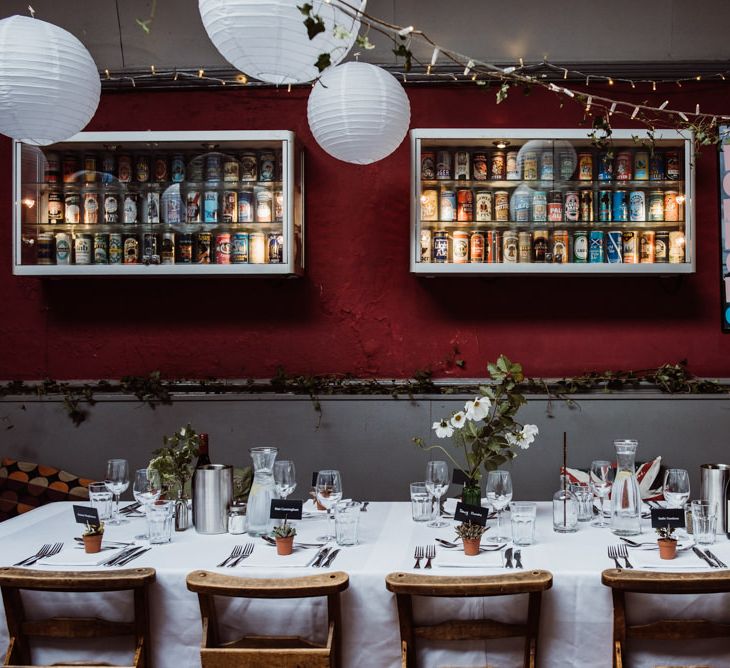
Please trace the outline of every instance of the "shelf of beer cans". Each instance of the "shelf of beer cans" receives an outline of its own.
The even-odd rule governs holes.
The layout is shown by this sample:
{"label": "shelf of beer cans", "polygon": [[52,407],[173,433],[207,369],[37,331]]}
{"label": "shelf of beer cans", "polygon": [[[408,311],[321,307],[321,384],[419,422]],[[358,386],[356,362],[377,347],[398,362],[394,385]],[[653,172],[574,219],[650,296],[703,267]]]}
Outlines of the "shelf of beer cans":
{"label": "shelf of beer cans", "polygon": [[559,274],[568,273],[665,274],[688,273],[695,271],[693,198],[694,184],[691,137],[674,131],[657,131],[653,146],[640,143],[641,130],[614,130],[610,145],[595,147],[584,130],[465,130],[421,129],[411,131],[412,164],[412,241],[411,272],[422,274]]}
{"label": "shelf of beer cans", "polygon": [[41,148],[15,143],[15,273],[33,275],[147,275],[154,274],[227,275],[296,275],[303,271],[303,246],[301,159],[296,155],[294,134],[287,131],[221,131],[205,132],[82,133],[62,144]]}

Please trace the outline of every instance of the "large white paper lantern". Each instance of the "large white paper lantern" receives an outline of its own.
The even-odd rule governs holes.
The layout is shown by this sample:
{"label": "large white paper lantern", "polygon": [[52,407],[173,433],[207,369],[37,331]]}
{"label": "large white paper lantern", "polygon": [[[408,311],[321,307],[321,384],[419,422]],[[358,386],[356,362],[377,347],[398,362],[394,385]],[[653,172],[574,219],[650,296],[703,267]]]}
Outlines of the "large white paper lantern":
{"label": "large white paper lantern", "polygon": [[37,19],[17,15],[0,20],[0,132],[28,144],[46,145],[67,139],[83,129],[95,113],[100,99],[100,79],[97,67],[88,51],[76,37],[59,27]]}
{"label": "large white paper lantern", "polygon": [[[312,81],[320,75],[315,64],[322,53],[329,53],[332,65],[336,65],[347,55],[355,40],[360,27],[359,20],[342,11],[340,1],[309,0],[313,7],[312,13],[320,16],[326,28],[310,40],[304,23],[305,17],[297,7],[303,5],[303,0],[199,0],[199,10],[203,24],[212,42],[224,58],[240,71],[259,80],[279,85]],[[347,4],[356,5],[352,0]],[[359,8],[364,9],[365,1]]]}
{"label": "large white paper lantern", "polygon": [[382,68],[367,63],[349,62],[326,71],[320,80],[311,91],[308,102],[308,115],[309,127],[317,142],[325,151],[337,159],[356,164],[369,164],[387,156],[398,147],[407,133],[410,121],[410,104],[402,85],[390,74]]}

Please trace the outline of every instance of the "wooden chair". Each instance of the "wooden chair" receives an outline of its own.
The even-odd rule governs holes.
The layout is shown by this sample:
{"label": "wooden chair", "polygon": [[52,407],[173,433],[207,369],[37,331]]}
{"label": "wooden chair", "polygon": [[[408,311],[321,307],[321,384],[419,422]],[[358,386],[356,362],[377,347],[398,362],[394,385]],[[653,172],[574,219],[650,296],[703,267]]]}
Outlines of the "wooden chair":
{"label": "wooden chair", "polygon": [[[386,576],[386,588],[396,595],[400,627],[402,662],[402,668],[417,668],[415,638],[436,641],[478,639],[488,640],[515,637],[525,637],[523,667],[530,668],[537,666],[537,646],[542,592],[552,587],[552,575],[549,571],[536,570],[504,575],[469,577],[428,576],[397,572]],[[488,619],[466,620],[451,620],[432,625],[415,626],[413,618],[412,596],[435,597],[482,597],[509,596],[519,594],[529,594],[527,618],[524,624],[510,624]]]}
{"label": "wooden chair", "polygon": [[[263,579],[243,578],[204,571],[195,571],[187,575],[187,588],[198,594],[203,630],[201,649],[201,668],[333,668],[340,665],[341,634],[340,593],[349,587],[349,576],[343,572],[334,572],[318,575],[286,579]],[[214,596],[262,599],[295,599],[327,596],[328,603],[328,628],[326,644],[320,645],[296,636],[244,636],[231,642],[221,643]]]}
{"label": "wooden chair", "polygon": [[[730,571],[713,571],[698,573],[675,573],[642,571],[638,570],[609,569],[602,572],[601,580],[603,584],[611,588],[613,597],[613,668],[623,668],[628,665],[626,657],[626,643],[628,639],[679,640],[686,640],[716,638],[730,638],[730,625],[699,619],[678,619],[664,620],[638,625],[629,625],[625,593],[669,595],[690,594],[730,593]],[[700,665],[686,668],[705,668]],[[670,668],[683,668],[678,665]]]}
{"label": "wooden chair", "polygon": [[[30,638],[37,637],[73,639],[87,639],[130,635],[134,637],[135,644],[133,661],[128,668],[151,668],[149,617],[148,613],[149,585],[155,581],[155,569],[142,568],[114,571],[69,572],[65,571],[37,571],[28,569],[7,567],[0,569],[0,590],[3,599],[9,635],[9,646],[2,665],[27,668],[38,664],[32,664]],[[79,617],[63,617],[35,620],[26,616],[21,594],[22,590],[45,592],[82,592],[89,593],[127,591],[133,591],[134,609],[133,621],[128,622],[113,622],[97,618]],[[113,665],[96,662],[80,662],[53,664],[57,666],[80,665],[90,666]]]}

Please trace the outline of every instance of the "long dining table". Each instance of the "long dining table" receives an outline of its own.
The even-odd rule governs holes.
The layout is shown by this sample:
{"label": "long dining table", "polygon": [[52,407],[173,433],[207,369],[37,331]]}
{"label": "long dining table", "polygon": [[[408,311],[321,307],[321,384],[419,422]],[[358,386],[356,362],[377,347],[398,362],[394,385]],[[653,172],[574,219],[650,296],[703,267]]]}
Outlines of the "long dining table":
{"label": "long dining table", "polygon": [[[438,575],[494,575],[513,572],[504,567],[503,551],[487,552],[469,558],[435,544],[434,538],[455,539],[452,518],[447,527],[437,529],[412,521],[409,503],[371,503],[360,515],[358,545],[343,548],[329,568],[348,572],[351,583],[342,600],[344,667],[397,668],[400,664],[400,644],[397,611],[393,595],[385,589],[384,578],[388,572],[407,571]],[[614,567],[606,548],[619,542],[610,530],[581,523],[578,532],[560,535],[552,530],[552,505],[538,502],[535,544],[520,548],[524,569],[546,569],[554,573],[553,587],[543,596],[538,665],[554,668],[607,668],[611,666],[612,604],[610,590],[601,584],[601,570]],[[173,534],[172,542],[155,546],[125,567],[155,567],[158,576],[151,593],[151,624],[154,668],[185,668],[199,666],[200,620],[197,596],[186,589],[185,576],[193,570],[205,569],[248,577],[290,577],[322,572],[308,565],[315,548],[298,548],[291,557],[281,557],[260,537],[227,534],[201,535],[193,529]],[[69,502],[46,505],[0,524],[0,566],[8,566],[36,552],[43,543],[64,542],[63,551],[54,558],[41,561],[32,568],[51,570],[83,570],[91,567],[74,565],[77,553],[74,538],[81,533]],[[222,601],[219,610],[224,634],[235,637],[237,629],[249,633],[286,633],[322,639],[326,616],[325,602],[319,599],[298,601],[243,601]],[[514,639],[492,643],[476,642],[422,645],[418,652],[421,666],[503,667],[521,665],[521,640]],[[527,597],[419,601],[415,613],[417,620],[440,620],[456,614],[465,617],[485,614],[506,621],[519,621],[525,614]],[[730,596],[702,596],[660,597],[630,604],[636,620],[658,614],[674,616],[711,615],[730,621]],[[719,666],[730,666],[730,646],[704,641],[695,645],[638,647],[632,665],[638,667],[683,661]],[[88,614],[122,619],[131,609],[124,593],[108,595],[45,595],[27,592],[30,614],[53,613],[80,596]],[[329,528],[325,515],[315,513],[297,522],[299,542],[313,542]],[[126,524],[106,527],[105,541],[129,541],[146,530],[146,519],[134,517]],[[124,660],[123,647],[104,642],[78,652],[80,658],[117,662]],[[681,550],[670,569],[700,572],[710,568],[689,550]],[[253,554],[234,568],[216,568],[236,545],[254,544]],[[432,570],[413,571],[416,546],[437,545]],[[659,569],[655,551],[647,547],[630,551],[632,565]],[[711,548],[720,559],[730,564],[730,544],[723,534]],[[44,644],[33,657],[35,661],[59,660]],[[655,535],[645,519],[640,542],[653,542]],[[4,620],[0,626],[0,646],[8,641]],[[483,540],[486,544],[494,533],[492,520]]]}

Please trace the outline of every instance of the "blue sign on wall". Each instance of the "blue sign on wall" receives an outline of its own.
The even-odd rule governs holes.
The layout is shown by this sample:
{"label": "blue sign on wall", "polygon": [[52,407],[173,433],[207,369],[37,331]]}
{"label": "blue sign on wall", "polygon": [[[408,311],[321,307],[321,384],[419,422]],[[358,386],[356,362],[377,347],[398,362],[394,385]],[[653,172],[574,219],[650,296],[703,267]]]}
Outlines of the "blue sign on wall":
{"label": "blue sign on wall", "polygon": [[720,126],[721,143],[720,148],[720,193],[721,249],[721,264],[722,286],[721,292],[722,300],[722,327],[724,332],[730,332],[730,126]]}

